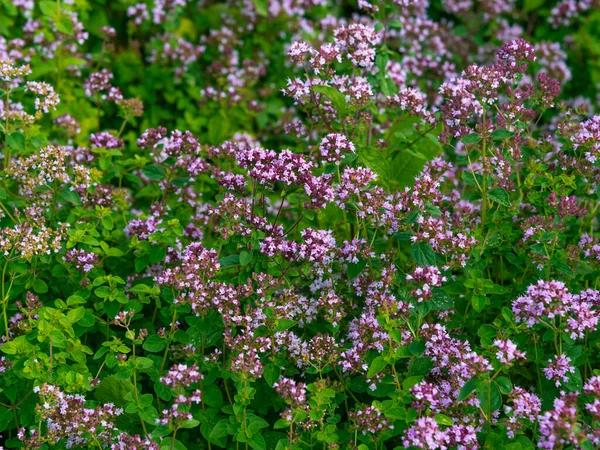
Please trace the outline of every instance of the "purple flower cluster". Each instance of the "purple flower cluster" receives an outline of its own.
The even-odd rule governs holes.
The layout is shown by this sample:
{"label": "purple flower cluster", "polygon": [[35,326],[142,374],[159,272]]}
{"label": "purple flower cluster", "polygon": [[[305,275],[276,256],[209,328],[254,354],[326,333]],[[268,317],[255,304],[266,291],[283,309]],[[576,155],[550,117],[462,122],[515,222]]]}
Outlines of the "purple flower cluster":
{"label": "purple flower cluster", "polygon": [[436,266],[426,266],[424,267],[416,267],[413,273],[406,276],[407,281],[411,282],[411,284],[416,284],[419,286],[410,293],[419,302],[430,300],[434,296],[433,288],[437,287],[441,287],[443,283],[447,281],[447,279]]}
{"label": "purple flower cluster", "polygon": [[112,442],[113,431],[117,430],[115,423],[116,418],[123,413],[122,409],[117,408],[112,404],[101,404],[94,409],[85,407],[85,397],[78,395],[66,394],[54,385],[45,384],[33,390],[40,395],[40,403],[37,408],[40,419],[46,426],[46,433],[39,434],[35,433],[28,440],[23,431],[20,438],[26,441],[26,445],[39,445],[43,443],[53,445],[64,439],[67,447],[82,446],[92,442],[99,442],[109,446]]}
{"label": "purple flower cluster", "polygon": [[571,294],[563,282],[539,280],[537,284],[531,285],[527,288],[526,294],[513,301],[513,311],[518,322],[526,322],[528,328],[540,323],[551,327],[563,327],[566,332],[570,333],[572,338],[583,338],[586,331],[593,331],[597,329],[599,316],[596,304],[587,300],[590,296],[594,299],[598,295],[595,291],[589,292],[585,291],[579,294]]}
{"label": "purple flower cluster", "polygon": [[568,373],[575,373],[575,368],[571,364],[571,359],[563,354],[559,355],[556,355],[554,361],[549,359],[548,363],[548,367],[544,368],[543,371],[547,379],[554,381],[557,387],[569,380]]}
{"label": "purple flower cluster", "polygon": [[92,252],[87,252],[81,249],[80,250],[72,249],[67,251],[67,252],[63,259],[66,263],[67,262],[74,264],[77,269],[82,271],[86,273],[93,269],[95,265],[97,265],[99,260],[98,255]]}

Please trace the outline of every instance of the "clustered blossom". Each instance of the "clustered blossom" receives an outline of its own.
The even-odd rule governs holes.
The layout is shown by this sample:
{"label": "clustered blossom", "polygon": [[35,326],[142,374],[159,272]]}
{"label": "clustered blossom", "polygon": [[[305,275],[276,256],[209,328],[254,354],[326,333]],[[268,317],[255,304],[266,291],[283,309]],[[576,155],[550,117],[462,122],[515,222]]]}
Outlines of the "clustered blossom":
{"label": "clustered blossom", "polygon": [[334,30],[334,36],[336,44],[342,49],[355,67],[369,68],[374,64],[375,54],[374,46],[380,42],[380,37],[374,29],[359,23],[354,23],[346,27],[342,27]]}
{"label": "clustered blossom", "polygon": [[581,13],[586,11],[592,7],[594,3],[594,0],[562,0],[553,7],[550,13],[549,21],[556,29],[570,26],[575,19],[581,15]]}
{"label": "clustered blossom", "polygon": [[29,259],[34,256],[48,255],[59,252],[63,244],[69,225],[70,224],[58,222],[58,228],[53,228],[48,225],[46,218],[42,214],[43,210],[38,207],[29,207],[24,212],[24,219],[10,227],[0,229],[0,250],[5,256],[9,256],[12,251],[14,255],[24,259]]}
{"label": "clustered blossom", "polygon": [[200,390],[196,389],[191,393],[186,396],[185,389],[198,382],[204,378],[196,364],[190,366],[183,364],[176,364],[170,369],[166,375],[160,378],[160,382],[165,386],[172,389],[177,393],[174,397],[172,406],[168,409],[163,409],[160,418],[155,419],[157,424],[165,425],[169,425],[176,428],[182,423],[193,418],[192,414],[189,412],[189,408],[192,403],[200,404],[201,400],[201,394]]}
{"label": "clustered blossom", "polygon": [[117,102],[123,100],[123,96],[120,89],[111,85],[111,81],[113,77],[112,73],[105,69],[101,70],[103,71],[91,73],[88,79],[84,83],[84,89],[87,96],[95,99],[99,97],[100,99],[108,101]]}
{"label": "clustered blossom", "polygon": [[591,438],[593,442],[598,442],[587,425],[579,422],[578,417],[578,393],[574,392],[569,393],[561,392],[560,397],[554,399],[553,408],[539,417],[539,428],[540,438],[538,444],[539,448],[550,450],[557,448],[571,445],[576,447],[580,441]]}
{"label": "clustered blossom", "polygon": [[78,270],[81,270],[85,273],[89,272],[97,264],[99,260],[98,255],[92,252],[87,252],[81,249],[80,250],[72,249],[68,250],[64,258],[63,258],[65,262],[73,263]]}
{"label": "clustered blossom", "polygon": [[115,149],[122,149],[124,145],[123,140],[118,138],[114,136],[108,132],[101,132],[90,135],[90,142],[94,148]]}
{"label": "clustered blossom", "polygon": [[512,309],[518,322],[525,322],[529,328],[540,323],[547,325],[547,321],[555,323],[555,318],[565,318],[564,330],[570,334],[572,338],[583,338],[586,331],[593,331],[597,329],[599,317],[598,311],[595,304],[586,300],[590,295],[585,291],[579,294],[571,294],[563,282],[539,280],[537,284],[529,286],[525,295],[521,296],[514,301]]}
{"label": "clustered blossom", "polygon": [[521,359],[525,359],[526,353],[518,350],[516,344],[508,339],[504,340],[496,339],[493,344],[498,350],[496,353],[496,357],[500,363],[505,364],[512,364],[514,360]]}
{"label": "clustered blossom", "polygon": [[520,430],[525,426],[534,423],[537,419],[541,411],[541,400],[536,395],[531,393],[520,387],[515,386],[509,395],[512,401],[512,406],[507,405],[503,406],[508,417],[505,421],[507,428],[507,433],[509,438],[513,438],[516,432]]}
{"label": "clustered blossom", "polygon": [[[507,244],[495,230],[508,207],[525,234],[516,231],[518,246],[552,245],[553,257],[568,259],[558,270],[566,275],[582,258],[589,278],[600,262],[600,244],[593,234],[599,224],[587,217],[591,202],[574,184],[596,191],[600,145],[600,115],[577,121],[566,111],[564,121],[540,119],[544,131],[559,134],[538,139],[533,121],[554,105],[563,85],[573,77],[558,43],[532,44],[519,37],[532,33],[510,23],[515,0],[446,0],[440,6],[455,22],[493,24],[496,38],[507,41],[494,57],[491,44],[472,50],[473,38],[460,36],[448,19],[434,22],[427,12],[440,7],[425,0],[357,1],[366,15],[345,19],[309,13],[315,5],[327,11],[327,0],[245,1],[232,15],[217,7],[191,33],[185,16],[214,3],[165,0],[127,4],[128,35],[135,50],[127,58],[146,54],[144,64],[158,68],[151,79],[173,72],[156,103],[173,105],[173,118],[158,116],[170,127],[174,120],[204,133],[201,138],[174,128],[147,128],[131,149],[125,127],[144,114],[144,103],[136,98],[125,99],[105,64],[114,50],[116,31],[110,25],[100,28],[103,58],[91,59],[78,48],[88,37],[69,0],[63,0],[70,37],[61,30],[66,24],[33,20],[33,0],[14,0],[26,17],[21,38],[8,41],[0,36],[0,79],[8,89],[17,88],[32,71],[3,57],[27,62],[38,56],[54,62],[61,50],[87,62],[67,69],[83,81],[84,93],[99,110],[106,104],[126,119],[118,134],[88,127],[95,121],[64,114],[53,119],[64,131],[51,135],[51,143],[68,139],[69,146],[40,146],[27,134],[26,151],[5,162],[6,179],[18,185],[19,202],[3,204],[0,250],[7,259],[64,254],[62,260],[86,275],[123,245],[89,251],[70,246],[94,244],[58,221],[84,211],[84,223],[102,222],[103,240],[127,239],[137,263],[125,265],[129,305],[103,303],[112,329],[137,345],[150,332],[136,325],[148,305],[142,289],[153,282],[150,307],[158,306],[148,327],[169,346],[159,373],[146,374],[172,398],[158,414],[153,435],[129,435],[116,428],[121,410],[108,403],[86,409],[86,398],[46,385],[36,389],[41,428],[18,432],[28,449],[57,444],[76,447],[159,450],[158,440],[167,429],[175,435],[203,412],[202,373],[231,373],[218,386],[239,404],[239,385],[249,386],[278,365],[284,375],[271,387],[281,398],[273,405],[290,426],[290,446],[301,440],[302,430],[336,427],[341,416],[334,410],[345,388],[354,391],[344,406],[351,433],[374,442],[391,435],[406,448],[477,450],[489,426],[504,424],[509,440],[521,432],[539,438],[540,449],[600,445],[600,436],[588,419],[600,420],[600,376],[588,376],[581,393],[560,393],[551,410],[537,395],[517,386],[507,393],[502,389],[504,406],[488,417],[479,390],[458,401],[468,380],[490,379],[529,356],[505,335],[515,330],[512,322],[486,350],[494,365],[475,346],[472,317],[488,317],[498,329],[511,311],[496,314],[500,296],[492,297],[490,310],[459,317],[459,307],[470,301],[455,294],[465,271],[482,269],[494,249]],[[581,284],[540,280],[511,303],[519,332],[543,325],[572,339],[586,339],[598,328],[600,293],[592,288],[571,294]],[[278,110],[266,100],[277,88],[268,69],[275,65],[267,48],[247,51],[266,24],[274,39],[293,37],[287,53],[301,77],[289,79],[283,93],[295,103]],[[21,88],[35,95],[35,118],[11,95],[0,96],[0,122],[18,128],[57,108],[60,99],[50,84],[34,80]],[[543,195],[543,208],[536,210],[531,178],[516,178],[540,166],[565,172],[565,190]],[[15,301],[4,340],[26,334],[40,317],[41,299],[27,292],[27,306]],[[417,372],[402,400],[412,417],[405,430],[394,430],[395,398],[366,404],[369,395],[384,397],[390,380],[399,384]],[[551,358],[542,374],[560,388],[578,371],[566,353]],[[564,0],[551,10],[554,27],[568,26],[594,0]],[[132,174],[95,156],[101,149],[133,151]],[[423,314],[446,282],[458,309]],[[518,258],[506,250],[496,281],[511,289],[521,281],[510,282]],[[592,230],[562,254],[559,231],[569,234],[574,221]],[[500,189],[533,204],[507,205],[476,193]],[[134,348],[132,359],[121,346],[115,356],[121,376],[146,345]],[[411,255],[411,248],[433,250],[435,261],[400,264]],[[257,123],[222,143],[242,115]],[[440,128],[442,142],[453,148],[446,156],[433,158]],[[181,342],[189,327],[202,330],[202,341]],[[373,357],[390,364],[370,377]],[[183,107],[189,99],[201,106],[199,118]],[[535,77],[525,71],[535,60],[543,71]],[[0,357],[0,374],[10,372],[11,360]],[[269,140],[270,126],[289,135]],[[105,376],[114,360],[107,358],[98,373]],[[418,174],[407,188],[403,170]],[[271,30],[270,23],[290,23],[285,30]],[[110,258],[105,261],[107,275],[118,263]],[[282,149],[278,143],[297,140],[298,146]],[[114,212],[115,224],[107,226],[103,219]],[[469,62],[462,73],[456,71],[460,60]],[[50,363],[64,357],[56,348]],[[579,177],[568,187],[571,170]],[[55,365],[51,377],[64,377]],[[181,84],[174,94],[170,78]],[[259,396],[270,389],[261,381]],[[63,251],[66,234],[74,238]],[[151,198],[149,212],[139,210]],[[326,407],[320,400],[338,397]],[[251,429],[259,421],[248,415]],[[202,67],[201,79],[191,68]],[[68,202],[82,205],[71,212]],[[154,109],[152,97],[141,96]]]}
{"label": "clustered blossom", "polygon": [[[447,99],[441,107],[443,114],[443,119],[448,128],[441,136],[446,141],[452,138],[460,139],[473,132],[469,122],[474,117],[479,118],[489,106],[497,103],[500,98],[500,89],[506,87],[510,95],[509,102],[501,106],[505,111],[498,116],[498,123],[505,126],[508,118],[512,123],[521,117],[526,118],[532,112],[523,106],[523,100],[532,96],[534,87],[529,85],[514,90],[509,86],[515,79],[526,71],[529,63],[535,61],[535,49],[530,43],[522,39],[515,39],[506,43],[498,50],[496,63],[490,66],[471,65],[457,78],[444,82],[440,88],[439,93]],[[542,99],[548,107],[557,94],[558,85],[545,75],[541,80]]]}
{"label": "clustered blossom", "polygon": [[158,231],[159,227],[163,222],[160,217],[162,213],[158,210],[154,211],[144,219],[134,219],[130,221],[123,231],[129,236],[136,236],[140,239],[147,240],[150,235]]}
{"label": "clustered blossom", "polygon": [[127,12],[128,17],[130,17],[135,25],[141,25],[145,21],[149,19],[149,14],[147,6],[145,3],[138,3],[128,7]]}
{"label": "clustered blossom", "polygon": [[[115,421],[124,411],[110,403],[100,405],[93,409],[85,407],[86,399],[81,395],[66,394],[54,385],[45,384],[33,390],[40,395],[40,402],[36,409],[40,419],[47,427],[45,433],[35,434],[26,441],[30,444],[37,443],[46,443],[53,445],[64,439],[68,448],[87,444],[95,441],[108,445],[112,444],[112,432],[117,430]],[[21,439],[26,440],[23,432]]]}
{"label": "clustered blossom", "polygon": [[437,287],[441,287],[443,283],[447,281],[447,279],[436,266],[427,266],[423,267],[416,267],[413,273],[406,276],[407,281],[411,282],[411,284],[416,284],[419,286],[411,292],[411,295],[416,298],[418,302],[430,300],[434,296],[433,288]]}
{"label": "clustered blossom", "polygon": [[29,65],[15,66],[15,62],[13,60],[5,59],[0,59],[0,80],[7,82],[12,82],[23,78],[31,74],[31,70]]}
{"label": "clustered blossom", "polygon": [[172,367],[166,375],[160,379],[160,382],[165,385],[174,389],[181,388],[186,388],[204,378],[203,376],[198,370],[198,366],[195,364],[188,366],[184,364],[179,364]]}
{"label": "clustered blossom", "polygon": [[278,381],[274,383],[273,388],[282,398],[288,407],[281,413],[281,417],[291,422],[293,419],[294,412],[298,410],[307,410],[307,392],[305,383],[297,382],[291,378],[281,377]]}
{"label": "clustered blossom", "polygon": [[386,417],[374,406],[366,406],[364,408],[349,412],[349,417],[355,426],[363,435],[370,434],[376,434],[381,433],[389,429],[393,429],[394,427]]}
{"label": "clustered blossom", "polygon": [[10,360],[8,360],[5,356],[1,356],[3,357],[0,357],[0,373],[5,373],[11,368],[12,364]]}
{"label": "clustered blossom", "polygon": [[81,130],[79,121],[69,114],[64,114],[57,117],[54,121],[54,123],[63,128],[64,128],[68,135],[73,136],[79,134]]}
{"label": "clustered blossom", "polygon": [[546,379],[554,381],[557,387],[563,383],[568,381],[568,373],[575,373],[575,368],[571,364],[571,359],[563,354],[556,356],[554,360],[548,360],[548,367],[542,369],[545,375]]}
{"label": "clustered blossom", "polygon": [[24,90],[36,93],[35,106],[35,110],[47,113],[55,110],[60,101],[58,95],[50,84],[43,82],[27,82]]}
{"label": "clustered blossom", "polygon": [[584,152],[586,159],[593,164],[600,155],[600,115],[594,115],[592,118],[577,125],[577,129],[570,139],[574,149],[581,152]]}
{"label": "clustered blossom", "polygon": [[477,448],[477,442],[476,430],[473,426],[457,424],[443,431],[433,417],[421,417],[416,420],[414,424],[406,431],[403,440],[403,444],[406,448],[411,447],[432,450],[438,449],[443,450],[450,448],[458,444],[460,448]]}
{"label": "clustered blossom", "polygon": [[339,164],[346,154],[355,153],[355,147],[353,143],[347,139],[347,137],[341,134],[335,133],[331,133],[323,138],[319,146],[320,155],[323,159],[325,161],[332,163]]}
{"label": "clustered blossom", "polygon": [[160,24],[164,22],[167,18],[173,14],[178,6],[186,6],[186,0],[157,0],[153,9],[152,10],[153,22],[156,24]]}
{"label": "clustered blossom", "polygon": [[153,442],[148,438],[144,438],[139,435],[133,435],[133,436],[123,433],[117,437],[117,441],[111,445],[110,450],[160,450],[160,444]]}

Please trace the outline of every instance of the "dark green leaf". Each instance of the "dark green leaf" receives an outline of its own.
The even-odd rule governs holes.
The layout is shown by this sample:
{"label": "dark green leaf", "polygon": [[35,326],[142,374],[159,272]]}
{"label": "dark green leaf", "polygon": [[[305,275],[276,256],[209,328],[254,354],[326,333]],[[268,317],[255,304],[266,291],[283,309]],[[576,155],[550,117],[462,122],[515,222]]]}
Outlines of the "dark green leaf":
{"label": "dark green leaf", "polygon": [[220,269],[224,269],[232,267],[237,266],[240,264],[240,259],[239,255],[230,255],[219,259]]}
{"label": "dark green leaf", "polygon": [[459,395],[457,399],[458,402],[465,400],[471,393],[475,391],[480,384],[480,380],[476,378],[472,378],[464,384],[459,393]]}
{"label": "dark green leaf", "polygon": [[164,168],[158,165],[150,165],[142,168],[142,173],[149,179],[155,181],[160,181],[164,179],[166,173]]}
{"label": "dark green leaf", "polygon": [[345,116],[346,112],[346,100],[344,95],[336,89],[329,86],[325,86],[319,85],[312,87],[313,91],[325,95],[333,104],[333,105],[341,116]]}
{"label": "dark green leaf", "polygon": [[497,129],[491,133],[491,137],[494,139],[506,139],[512,137],[516,133],[503,129]]}
{"label": "dark green leaf", "polygon": [[450,309],[454,306],[454,302],[452,298],[446,292],[436,287],[433,291],[433,296],[431,302],[432,310],[437,311],[442,311]]}
{"label": "dark green leaf", "polygon": [[412,245],[411,250],[412,256],[419,266],[434,266],[436,263],[436,257],[432,247],[429,243],[425,243],[416,243]]}
{"label": "dark green leaf", "polygon": [[374,359],[369,367],[367,374],[367,378],[371,378],[373,377],[387,366],[387,362],[383,356],[379,356]]}
{"label": "dark green leaf", "polygon": [[69,186],[66,186],[65,188],[60,191],[59,196],[64,200],[74,205],[80,205],[81,203],[79,195],[76,191],[72,190]]}
{"label": "dark green leaf", "polygon": [[462,142],[465,144],[474,144],[479,142],[480,140],[481,142],[481,137],[477,134],[469,134],[461,139],[461,143]]}
{"label": "dark green leaf", "polygon": [[361,259],[360,258],[358,263],[348,263],[347,273],[348,275],[348,279],[351,280],[355,279],[363,270],[366,266],[368,261]]}
{"label": "dark green leaf", "polygon": [[25,135],[16,132],[11,134],[6,137],[6,142],[9,147],[19,153],[25,151]]}
{"label": "dark green leaf", "polygon": [[507,192],[502,188],[498,187],[493,189],[488,193],[488,197],[492,200],[504,206],[509,207],[511,206],[510,198]]}
{"label": "dark green leaf", "polygon": [[39,278],[36,278],[33,283],[33,288],[34,292],[39,293],[37,294],[47,293],[49,289],[47,283],[43,280]]}
{"label": "dark green leaf", "polygon": [[162,351],[166,347],[167,341],[159,336],[155,334],[148,336],[144,341],[143,346],[142,344],[143,349],[149,352],[158,352]]}

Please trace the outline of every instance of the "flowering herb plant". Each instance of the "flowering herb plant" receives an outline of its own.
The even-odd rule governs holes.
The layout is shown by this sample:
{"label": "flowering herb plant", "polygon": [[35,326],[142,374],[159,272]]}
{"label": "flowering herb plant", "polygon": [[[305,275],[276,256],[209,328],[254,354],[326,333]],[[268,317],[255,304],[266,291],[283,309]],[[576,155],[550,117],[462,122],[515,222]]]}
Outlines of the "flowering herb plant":
{"label": "flowering herb plant", "polygon": [[600,10],[595,0],[561,1],[289,0],[198,1],[0,0],[0,286],[0,447],[34,449],[397,449],[600,449],[600,115],[594,115],[600,80]]}

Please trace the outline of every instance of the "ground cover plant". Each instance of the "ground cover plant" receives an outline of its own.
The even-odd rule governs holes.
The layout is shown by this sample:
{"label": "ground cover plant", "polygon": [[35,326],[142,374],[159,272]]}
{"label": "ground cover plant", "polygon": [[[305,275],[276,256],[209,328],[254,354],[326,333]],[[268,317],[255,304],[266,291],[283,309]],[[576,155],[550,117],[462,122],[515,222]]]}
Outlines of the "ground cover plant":
{"label": "ground cover plant", "polygon": [[209,1],[0,0],[0,303],[0,447],[35,449],[484,449],[600,449],[600,223],[600,115],[595,115],[600,84],[600,10],[596,1],[256,0]]}

